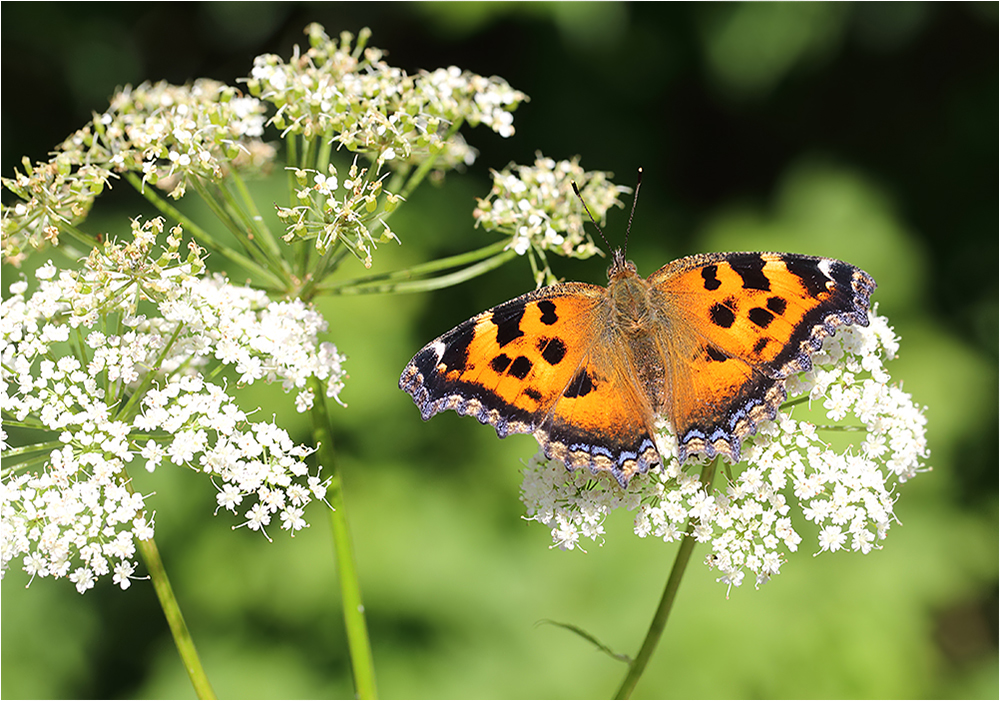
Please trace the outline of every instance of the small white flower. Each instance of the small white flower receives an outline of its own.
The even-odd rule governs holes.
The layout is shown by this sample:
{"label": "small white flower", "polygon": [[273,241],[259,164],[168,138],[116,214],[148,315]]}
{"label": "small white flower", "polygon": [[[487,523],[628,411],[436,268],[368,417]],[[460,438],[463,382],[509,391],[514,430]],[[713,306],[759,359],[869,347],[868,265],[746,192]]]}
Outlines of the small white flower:
{"label": "small white flower", "polygon": [[847,537],[839,526],[833,525],[829,525],[822,530],[819,537],[819,543],[821,550],[837,551],[842,547]]}
{"label": "small white flower", "polygon": [[300,530],[308,525],[306,521],[302,518],[303,510],[297,507],[289,507],[281,511],[282,529],[289,530],[294,534],[294,532]]}
{"label": "small white flower", "polygon": [[88,568],[79,567],[69,577],[70,581],[74,583],[78,592],[82,594],[93,587],[95,582],[94,573]]}
{"label": "small white flower", "polygon": [[120,561],[115,566],[114,571],[113,582],[119,585],[123,590],[128,589],[131,584],[131,579],[136,567],[133,563],[125,561]]}

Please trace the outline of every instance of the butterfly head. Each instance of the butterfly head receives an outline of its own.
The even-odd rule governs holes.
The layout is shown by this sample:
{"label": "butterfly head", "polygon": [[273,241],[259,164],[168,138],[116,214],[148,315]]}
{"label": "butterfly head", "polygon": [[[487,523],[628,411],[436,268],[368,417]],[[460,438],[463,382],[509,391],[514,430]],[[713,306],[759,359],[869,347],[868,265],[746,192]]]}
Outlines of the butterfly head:
{"label": "butterfly head", "polygon": [[[621,248],[614,249],[612,256],[612,262],[608,271],[609,282],[625,277],[637,275],[637,268],[633,262],[626,260],[625,253],[637,202],[639,189],[641,185],[643,170],[639,168],[632,206],[625,234],[625,245]],[[584,200],[576,183],[572,181],[572,186],[575,193],[604,242],[610,247],[608,240],[603,231]]]}
{"label": "butterfly head", "polygon": [[637,268],[635,263],[626,259],[624,250],[620,248],[613,250],[611,266],[610,264],[608,271],[608,276],[609,282],[628,276],[632,276],[637,275]]}

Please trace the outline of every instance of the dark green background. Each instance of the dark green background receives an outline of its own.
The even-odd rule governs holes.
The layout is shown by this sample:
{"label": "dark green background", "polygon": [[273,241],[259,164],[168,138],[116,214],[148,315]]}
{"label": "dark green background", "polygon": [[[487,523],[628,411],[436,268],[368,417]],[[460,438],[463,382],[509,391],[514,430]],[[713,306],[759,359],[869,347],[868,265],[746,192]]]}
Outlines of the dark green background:
{"label": "dark green background", "polygon": [[[481,128],[465,132],[481,156],[469,171],[419,191],[392,222],[404,245],[385,244],[375,256],[379,271],[489,244],[488,235],[472,227],[473,198],[489,192],[489,169],[532,160],[537,150],[557,159],[580,155],[584,168],[614,171],[617,182],[631,186],[640,165],[646,173],[628,253],[646,275],[676,256],[707,250],[772,249],[836,256],[869,270],[880,284],[874,298],[902,337],[901,356],[889,369],[928,411],[932,471],[899,488],[895,523],[881,552],[817,556],[811,529],[780,575],[757,592],[749,582],[727,598],[697,549],[664,640],[636,694],[649,697],[997,697],[997,104],[997,4],[978,4],[385,4],[265,3],[4,4],[2,15],[2,170],[7,178],[24,154],[36,160],[105,105],[117,85],[164,79],[179,83],[202,75],[233,83],[261,52],[288,56],[307,22],[320,21],[330,34],[369,26],[390,63],[410,71],[452,65],[503,78],[532,98],[515,115],[516,136],[505,140]],[[654,608],[676,548],[631,536],[628,514],[609,519],[607,543],[584,554],[549,551],[547,529],[520,520],[518,466],[536,449],[530,436],[498,441],[491,429],[447,413],[426,424],[395,382],[406,361],[423,343],[472,314],[527,290],[532,284],[525,260],[468,284],[429,295],[323,300],[332,339],[348,357],[347,409],[333,408],[381,695],[392,697],[607,697],[625,669],[564,629],[534,624],[547,618],[579,625],[618,651],[634,654]],[[157,541],[217,693],[230,697],[323,697],[351,695],[351,687],[327,528],[320,508],[309,514],[314,526],[292,540],[275,531],[275,544],[213,516],[214,493],[201,475],[163,468],[141,484],[157,511]],[[67,581],[36,580],[30,587],[15,561],[2,584],[3,697],[164,697],[192,695],[148,581],[121,593],[107,581],[81,598]],[[90,223],[95,231],[126,232],[127,217],[149,210],[123,184],[105,197]],[[255,387],[245,406],[264,406],[305,440],[305,427],[286,397]],[[606,261],[556,261],[557,275],[603,283]],[[257,183],[260,202],[283,201],[280,181]],[[619,244],[627,216],[612,212],[606,232]],[[16,272],[3,267],[5,288]]]}

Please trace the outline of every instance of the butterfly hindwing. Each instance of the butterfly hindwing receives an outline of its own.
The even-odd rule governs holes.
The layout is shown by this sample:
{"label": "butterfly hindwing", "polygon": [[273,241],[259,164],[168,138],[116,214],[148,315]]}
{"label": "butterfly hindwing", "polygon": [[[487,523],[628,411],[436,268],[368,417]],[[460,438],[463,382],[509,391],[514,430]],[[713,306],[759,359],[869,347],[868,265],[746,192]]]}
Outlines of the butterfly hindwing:
{"label": "butterfly hindwing", "polygon": [[654,410],[641,390],[641,385],[628,363],[619,362],[618,357],[627,357],[627,350],[615,346],[623,341],[619,340],[594,343],[540,428],[534,433],[548,456],[563,461],[568,467],[608,471],[625,487],[633,474],[644,472],[661,462],[653,437]]}

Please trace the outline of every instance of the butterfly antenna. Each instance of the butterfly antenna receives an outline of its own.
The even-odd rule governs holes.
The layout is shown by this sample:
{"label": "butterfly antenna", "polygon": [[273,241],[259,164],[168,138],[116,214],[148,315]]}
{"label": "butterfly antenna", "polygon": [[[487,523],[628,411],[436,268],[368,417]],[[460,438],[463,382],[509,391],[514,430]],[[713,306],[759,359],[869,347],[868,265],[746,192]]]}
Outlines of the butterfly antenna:
{"label": "butterfly antenna", "polygon": [[578,186],[575,181],[571,181],[574,192],[579,199],[589,217],[605,243],[609,251],[612,249],[610,244],[603,231],[591,212],[582,195]]}
{"label": "butterfly antenna", "polygon": [[637,203],[640,186],[642,181],[643,170],[641,167],[638,169],[637,182],[634,194],[633,202],[625,234],[625,249],[627,252],[627,247],[629,235]]}

